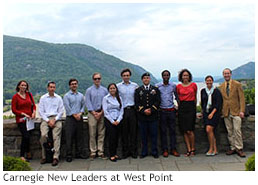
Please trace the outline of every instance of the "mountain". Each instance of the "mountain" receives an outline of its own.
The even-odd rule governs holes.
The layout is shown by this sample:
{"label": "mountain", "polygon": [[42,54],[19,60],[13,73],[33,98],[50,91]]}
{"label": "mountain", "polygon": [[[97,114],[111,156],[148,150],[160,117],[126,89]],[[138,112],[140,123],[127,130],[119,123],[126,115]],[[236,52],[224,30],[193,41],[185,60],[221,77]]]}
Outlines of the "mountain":
{"label": "mountain", "polygon": [[[77,78],[79,81],[79,91],[84,93],[87,88],[92,85],[92,74],[99,71],[102,75],[102,84],[105,86],[112,82],[118,83],[117,82],[121,81],[120,73],[123,68],[130,68],[132,71],[132,76],[131,80],[141,84],[141,76],[146,70],[141,67],[121,60],[113,56],[109,55],[90,46],[82,44],[55,44],[24,38],[3,35],[3,73],[4,99],[10,99],[15,92],[15,88],[18,82],[23,79],[29,82],[31,92],[34,94],[42,94],[46,92],[46,86],[48,81],[55,81],[57,85],[56,93],[63,94],[69,90],[68,82],[70,78]],[[152,75],[152,83],[156,83],[157,81]]]}
{"label": "mountain", "polygon": [[[237,69],[232,70],[232,79],[238,79],[236,80],[243,79],[255,79],[255,62],[250,61],[250,62],[247,63],[236,68]],[[224,81],[224,79],[222,78],[217,81],[220,82]]]}

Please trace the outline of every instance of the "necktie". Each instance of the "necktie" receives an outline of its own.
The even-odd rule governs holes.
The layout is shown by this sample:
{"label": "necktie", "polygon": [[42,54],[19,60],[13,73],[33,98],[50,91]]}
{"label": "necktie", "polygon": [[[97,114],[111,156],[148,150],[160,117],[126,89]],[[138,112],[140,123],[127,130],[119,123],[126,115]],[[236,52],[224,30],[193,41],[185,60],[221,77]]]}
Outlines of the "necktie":
{"label": "necktie", "polygon": [[226,91],[228,97],[229,95],[229,83],[227,81]]}

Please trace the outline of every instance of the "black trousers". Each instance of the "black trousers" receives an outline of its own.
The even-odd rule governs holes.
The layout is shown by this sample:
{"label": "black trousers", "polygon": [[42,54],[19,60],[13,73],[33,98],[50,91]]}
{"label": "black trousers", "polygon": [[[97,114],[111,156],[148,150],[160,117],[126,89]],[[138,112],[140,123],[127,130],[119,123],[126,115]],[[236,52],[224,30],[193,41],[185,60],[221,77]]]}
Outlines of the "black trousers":
{"label": "black trousers", "polygon": [[30,131],[27,131],[26,122],[25,123],[21,122],[22,123],[18,123],[18,127],[22,135],[22,139],[20,147],[20,157],[24,157],[25,156],[25,152],[30,152]]}
{"label": "black trousers", "polygon": [[125,108],[124,111],[123,119],[121,124],[122,136],[122,150],[123,156],[136,155],[138,154],[137,150],[138,148],[137,144],[138,144],[137,140],[138,132],[138,126],[136,112],[134,108],[130,108],[130,109]]}
{"label": "black trousers", "polygon": [[108,136],[109,151],[110,157],[117,155],[118,142],[119,138],[120,124],[116,126],[116,125],[111,124],[111,122],[107,119],[105,117],[104,122],[107,130]]}
{"label": "black trousers", "polygon": [[66,119],[65,124],[65,128],[66,146],[66,157],[72,157],[73,146],[73,142],[75,142],[76,156],[81,156],[82,154],[83,138],[82,134],[83,128],[83,119],[82,119],[78,121],[72,116],[67,116]]}

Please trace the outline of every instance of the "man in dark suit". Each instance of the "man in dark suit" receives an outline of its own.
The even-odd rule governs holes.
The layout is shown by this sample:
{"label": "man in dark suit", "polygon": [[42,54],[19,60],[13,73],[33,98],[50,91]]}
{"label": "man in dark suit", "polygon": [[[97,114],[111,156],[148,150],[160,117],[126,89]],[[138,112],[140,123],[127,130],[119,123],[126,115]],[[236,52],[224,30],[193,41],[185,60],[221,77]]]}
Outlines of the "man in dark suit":
{"label": "man in dark suit", "polygon": [[151,81],[150,74],[148,73],[144,73],[141,78],[143,83],[143,85],[136,89],[135,94],[135,103],[136,109],[138,113],[139,126],[141,135],[142,145],[142,150],[140,158],[145,158],[148,154],[148,131],[150,131],[151,141],[152,145],[151,146],[151,153],[154,158],[158,158],[159,157],[157,147],[158,125],[158,108],[160,104],[160,92],[157,87],[150,85],[150,79]]}

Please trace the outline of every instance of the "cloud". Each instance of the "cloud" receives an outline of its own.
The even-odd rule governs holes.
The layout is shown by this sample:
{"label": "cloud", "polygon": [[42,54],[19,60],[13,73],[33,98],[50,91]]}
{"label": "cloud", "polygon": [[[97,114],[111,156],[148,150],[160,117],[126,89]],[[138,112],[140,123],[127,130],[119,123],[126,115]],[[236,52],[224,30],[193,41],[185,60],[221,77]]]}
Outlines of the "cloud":
{"label": "cloud", "polygon": [[250,60],[254,60],[254,22],[255,18],[254,13],[254,7],[250,4],[178,4],[109,4],[67,4],[18,4],[8,7],[4,14],[5,19],[4,24],[4,34],[18,36],[33,38],[50,42],[61,43],[83,43],[94,47],[129,62],[137,64],[154,73],[158,77],[164,68],[171,70],[174,75],[182,68],[189,68],[192,72],[194,76],[204,76],[207,74],[220,75],[222,70],[225,66],[233,68],[241,65]]}

